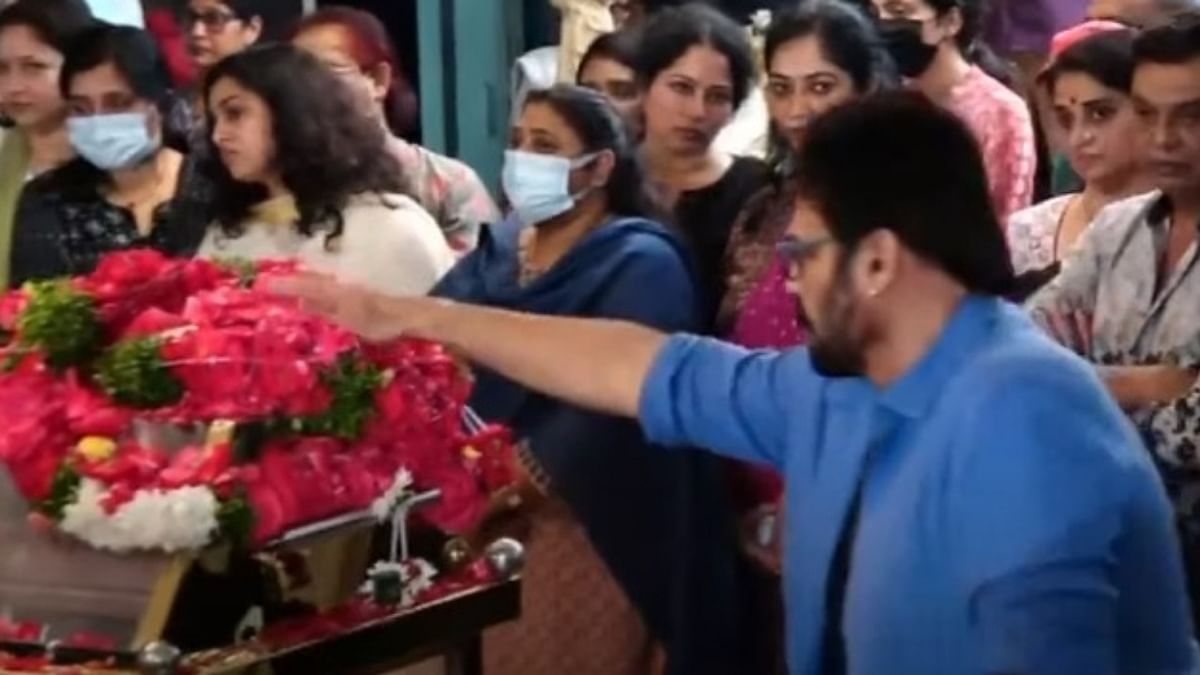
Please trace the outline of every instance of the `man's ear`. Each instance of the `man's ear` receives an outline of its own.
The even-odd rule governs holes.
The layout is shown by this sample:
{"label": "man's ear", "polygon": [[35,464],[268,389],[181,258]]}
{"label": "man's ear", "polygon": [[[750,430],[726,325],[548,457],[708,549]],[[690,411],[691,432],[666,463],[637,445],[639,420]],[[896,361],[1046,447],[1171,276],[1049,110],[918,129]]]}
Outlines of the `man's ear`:
{"label": "man's ear", "polygon": [[866,236],[858,245],[852,272],[855,278],[855,288],[861,289],[861,293],[868,298],[877,297],[892,286],[899,273],[902,249],[901,243],[895,233],[886,229],[879,229]]}

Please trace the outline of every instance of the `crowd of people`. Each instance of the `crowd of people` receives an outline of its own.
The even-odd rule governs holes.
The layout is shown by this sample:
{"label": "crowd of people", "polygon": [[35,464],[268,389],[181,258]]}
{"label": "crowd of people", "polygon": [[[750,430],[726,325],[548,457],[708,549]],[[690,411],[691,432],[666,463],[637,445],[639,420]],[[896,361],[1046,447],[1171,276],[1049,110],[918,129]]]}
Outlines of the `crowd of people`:
{"label": "crowd of people", "polygon": [[[473,407],[519,433],[519,483],[468,541],[513,533],[529,546],[521,619],[484,637],[486,675],[842,673],[1192,673],[1200,670],[1194,635],[1200,599],[1200,312],[1200,7],[1187,0],[1095,0],[1083,22],[1059,32],[1035,64],[1006,62],[987,46],[982,0],[796,0],[749,30],[710,4],[646,0],[601,3],[607,34],[523,57],[527,76],[545,55],[554,83],[520,79],[499,191],[493,195],[470,167],[408,140],[418,109],[384,24],[363,10],[326,6],[267,41],[265,0],[190,0],[181,25],[190,47],[184,61],[166,32],[106,23],[80,0],[15,0],[0,15],[0,283],[7,287],[91,271],[105,253],[135,247],[220,259],[297,259],[310,272],[279,287],[372,338],[412,335],[446,342],[477,363]],[[732,126],[766,142],[739,148]]]}

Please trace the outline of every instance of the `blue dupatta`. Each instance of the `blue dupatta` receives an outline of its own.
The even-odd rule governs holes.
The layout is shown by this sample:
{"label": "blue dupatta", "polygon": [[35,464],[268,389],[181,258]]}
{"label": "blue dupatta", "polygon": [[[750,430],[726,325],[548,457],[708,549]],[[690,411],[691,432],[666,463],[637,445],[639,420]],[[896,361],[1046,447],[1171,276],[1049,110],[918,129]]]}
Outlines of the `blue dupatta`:
{"label": "blue dupatta", "polygon": [[[668,654],[668,673],[684,675],[756,673],[749,661],[750,630],[744,570],[737,551],[734,518],[718,461],[707,453],[668,450],[648,445],[635,421],[593,413],[546,397],[486,370],[480,371],[471,404],[486,419],[505,421],[530,443],[530,449],[550,478],[554,489],[585,528],[592,544]],[[524,312],[628,320],[669,332],[701,329],[701,308],[685,247],[661,225],[642,219],[617,219],[590,232],[550,270],[524,287],[519,285],[518,226],[510,221],[484,229],[477,250],[461,261],[434,289],[434,296]]]}

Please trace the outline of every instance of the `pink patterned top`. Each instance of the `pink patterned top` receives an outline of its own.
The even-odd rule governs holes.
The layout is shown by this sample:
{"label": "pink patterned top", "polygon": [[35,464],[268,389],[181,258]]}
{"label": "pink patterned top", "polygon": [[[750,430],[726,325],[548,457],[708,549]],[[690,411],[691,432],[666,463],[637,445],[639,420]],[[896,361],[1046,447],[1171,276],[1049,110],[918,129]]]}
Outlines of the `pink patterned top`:
{"label": "pink patterned top", "polygon": [[[727,292],[718,315],[718,330],[734,343],[753,349],[785,349],[806,343],[807,334],[800,320],[797,300],[788,292],[786,269],[775,251],[791,217],[792,195],[772,185],[748,200],[732,231],[726,254]],[[735,498],[743,507],[752,508],[777,501],[784,490],[780,475],[769,469],[741,464],[731,474]]]}
{"label": "pink patterned top", "polygon": [[481,225],[497,222],[500,214],[488,191],[474,170],[458,160],[435,153],[423,147],[393,137],[389,143],[389,151],[398,160],[414,194],[414,199],[429,212],[438,223],[449,245],[459,255],[464,255],[474,249]]}
{"label": "pink patterned top", "polygon": [[798,308],[796,298],[789,293],[786,286],[786,271],[782,262],[777,257],[772,259],[756,284],[750,289],[734,322],[729,338],[732,342],[753,349],[782,349],[802,344],[806,341],[806,335],[797,318]]}
{"label": "pink patterned top", "polygon": [[951,92],[947,106],[966,122],[980,144],[989,180],[991,195],[1000,223],[1007,223],[1012,214],[1029,206],[1032,200],[1037,161],[1033,127],[1029,110],[1024,100],[1000,82],[973,66],[967,75]]}

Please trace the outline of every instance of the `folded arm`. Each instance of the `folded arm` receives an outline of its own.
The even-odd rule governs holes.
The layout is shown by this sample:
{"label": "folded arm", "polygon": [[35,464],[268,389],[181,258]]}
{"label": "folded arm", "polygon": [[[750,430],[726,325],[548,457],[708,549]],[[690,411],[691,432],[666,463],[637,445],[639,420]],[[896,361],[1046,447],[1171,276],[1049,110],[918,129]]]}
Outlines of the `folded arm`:
{"label": "folded arm", "polygon": [[1100,374],[1110,392],[1125,411],[1140,411],[1174,407],[1175,402],[1191,394],[1195,395],[1194,388],[1197,383],[1197,371],[1166,364],[1157,365],[1100,367]]}
{"label": "folded arm", "polygon": [[1032,319],[1060,343],[1087,358],[1091,357],[1092,329],[1102,269],[1101,236],[1094,226],[1086,232],[1075,251],[1064,260],[1061,273],[1031,297],[1025,305]]}

